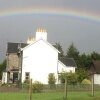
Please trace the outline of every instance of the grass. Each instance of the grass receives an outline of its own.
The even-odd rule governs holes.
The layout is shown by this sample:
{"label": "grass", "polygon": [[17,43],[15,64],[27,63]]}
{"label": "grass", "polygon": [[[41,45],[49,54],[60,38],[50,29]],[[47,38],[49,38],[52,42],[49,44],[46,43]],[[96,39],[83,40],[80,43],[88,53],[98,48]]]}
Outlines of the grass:
{"label": "grass", "polygon": [[[91,92],[68,92],[68,100],[100,100],[100,92],[95,92],[94,97],[91,96]],[[54,92],[52,93],[33,93],[32,96],[32,100],[64,100],[64,93],[58,92]],[[0,100],[29,100],[29,98],[28,94],[24,93],[0,93]]]}

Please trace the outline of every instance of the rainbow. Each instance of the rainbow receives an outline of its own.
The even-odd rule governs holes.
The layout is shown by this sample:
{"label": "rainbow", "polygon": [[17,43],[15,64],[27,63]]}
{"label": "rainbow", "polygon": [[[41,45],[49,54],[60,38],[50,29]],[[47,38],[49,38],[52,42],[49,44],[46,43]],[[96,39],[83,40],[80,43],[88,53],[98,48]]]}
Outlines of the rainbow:
{"label": "rainbow", "polygon": [[75,18],[80,19],[92,21],[99,22],[100,24],[100,15],[95,14],[86,12],[78,11],[73,9],[69,9],[55,8],[42,8],[44,7],[40,8],[35,7],[33,8],[34,7],[31,7],[27,8],[17,8],[3,9],[0,10],[0,18],[5,17],[13,16],[26,15],[54,15],[65,16],[66,18],[66,16]]}

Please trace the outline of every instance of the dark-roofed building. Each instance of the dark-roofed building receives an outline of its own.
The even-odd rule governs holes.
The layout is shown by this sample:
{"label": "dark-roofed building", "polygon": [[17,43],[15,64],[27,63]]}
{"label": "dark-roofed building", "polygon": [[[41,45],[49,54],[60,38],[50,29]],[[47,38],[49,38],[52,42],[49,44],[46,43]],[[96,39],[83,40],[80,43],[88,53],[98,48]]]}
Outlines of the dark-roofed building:
{"label": "dark-roofed building", "polygon": [[[20,80],[22,83],[26,80],[29,80],[30,78],[34,81],[39,81],[44,84],[48,84],[48,76],[50,73],[54,73],[56,79],[57,79],[56,83],[58,83],[58,73],[61,73],[62,71],[66,72],[70,72],[75,73],[76,64],[75,63],[74,59],[70,58],[63,58],[57,59],[59,58],[58,54],[61,53],[47,41],[47,32],[43,29],[44,30],[38,29],[36,33],[35,41],[33,38],[29,38],[27,42],[30,44],[18,43],[8,43],[7,46],[7,61],[6,72],[4,74],[4,78],[3,78],[4,80],[6,75],[7,77],[7,82],[16,82],[16,80]],[[2,82],[6,82],[5,80]]]}
{"label": "dark-roofed building", "polygon": [[91,74],[94,78],[94,84],[100,84],[100,60],[94,60],[94,62],[93,60],[90,68],[90,72]]}
{"label": "dark-roofed building", "polygon": [[10,81],[14,82],[19,79],[20,79],[20,75],[21,65],[21,54],[20,49],[26,46],[28,44],[22,43],[10,43],[10,41],[7,45],[7,53],[6,51],[7,64],[6,68],[7,74],[7,78],[8,76],[7,81],[8,83],[9,81],[12,82]]}
{"label": "dark-roofed building", "polygon": [[76,64],[74,59],[72,58],[68,58],[60,57],[59,60],[67,66],[71,66],[76,67]]}
{"label": "dark-roofed building", "polygon": [[[63,71],[75,73],[75,71],[76,67],[77,67],[74,59],[72,58],[68,58],[60,57],[58,63],[58,73],[60,73],[61,69],[63,73]],[[64,66],[64,67],[63,68],[63,66]],[[67,69],[66,70],[66,68],[67,68]]]}
{"label": "dark-roofed building", "polygon": [[8,42],[7,47],[7,53],[15,53],[19,52],[20,47],[21,48],[23,48],[28,45],[24,43],[12,43]]}

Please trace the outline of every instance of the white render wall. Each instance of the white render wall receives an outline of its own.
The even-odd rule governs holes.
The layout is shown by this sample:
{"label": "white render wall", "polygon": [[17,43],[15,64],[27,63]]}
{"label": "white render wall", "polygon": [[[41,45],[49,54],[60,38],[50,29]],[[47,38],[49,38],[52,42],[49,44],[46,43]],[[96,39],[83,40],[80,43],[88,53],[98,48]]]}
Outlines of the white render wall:
{"label": "white render wall", "polygon": [[7,83],[7,72],[3,72],[2,77],[2,84]]}
{"label": "white render wall", "polygon": [[60,60],[58,63],[58,73],[61,73],[62,71],[75,73],[75,67],[71,66],[73,67],[69,66],[65,66]]}
{"label": "white render wall", "polygon": [[42,39],[46,41],[47,41],[47,32],[44,30],[40,30],[44,32],[37,31],[36,34],[36,41]]}
{"label": "white render wall", "polygon": [[94,74],[94,84],[100,84],[100,74]]}
{"label": "white render wall", "polygon": [[58,56],[58,52],[48,44],[42,40],[40,40],[30,46],[26,47],[23,51],[23,56],[22,71],[22,83],[25,79],[25,72],[30,72],[30,79],[31,77],[33,81],[39,81],[45,84],[48,84],[48,74],[51,73],[55,73],[55,74],[57,78],[57,66]]}

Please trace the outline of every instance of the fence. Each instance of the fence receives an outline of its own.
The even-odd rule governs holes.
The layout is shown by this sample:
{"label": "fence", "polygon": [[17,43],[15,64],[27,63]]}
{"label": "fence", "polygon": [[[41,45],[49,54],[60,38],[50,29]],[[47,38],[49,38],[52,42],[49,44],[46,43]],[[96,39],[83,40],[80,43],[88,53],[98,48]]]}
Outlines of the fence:
{"label": "fence", "polygon": [[[41,85],[37,85],[34,87],[34,91],[33,88],[33,86],[28,84],[19,84],[21,85],[13,84],[7,84],[0,86],[0,100],[42,100],[42,94],[43,96],[48,94],[53,97],[54,96],[58,96],[59,99],[60,97],[64,98],[65,94],[65,84],[48,85],[43,85],[39,86]],[[87,91],[91,94],[92,89],[92,85],[88,85],[84,84],[86,85],[80,84],[76,84],[78,85],[67,85],[67,92],[83,92],[81,91],[87,92]],[[94,91],[100,91],[100,85],[94,85]],[[38,97],[35,97],[39,92],[40,94],[40,99],[35,99]],[[56,98],[56,100],[60,100],[58,99]],[[33,97],[32,95],[33,95],[35,96]],[[52,100],[54,100],[53,98]]]}

